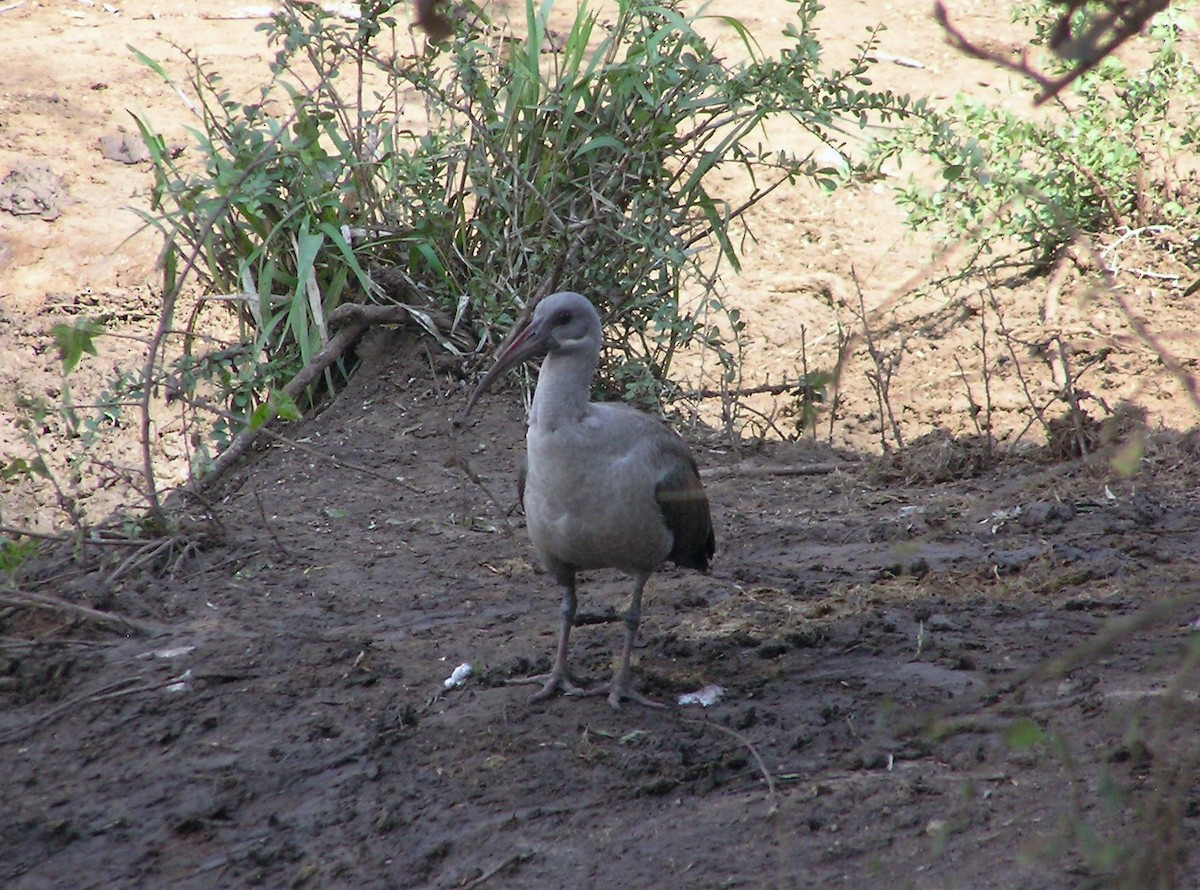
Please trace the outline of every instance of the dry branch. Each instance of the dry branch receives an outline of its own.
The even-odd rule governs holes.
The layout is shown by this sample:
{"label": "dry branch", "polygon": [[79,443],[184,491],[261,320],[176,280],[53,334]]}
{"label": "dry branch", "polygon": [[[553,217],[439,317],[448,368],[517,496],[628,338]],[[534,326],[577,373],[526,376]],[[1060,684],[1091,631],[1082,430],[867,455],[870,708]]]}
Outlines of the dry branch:
{"label": "dry branch", "polygon": [[[368,327],[379,324],[414,324],[428,331],[429,313],[402,305],[378,305],[344,304],[330,314],[328,321],[331,327],[341,325],[336,334],[310,360],[282,390],[285,395],[294,401],[364,333]],[[272,422],[273,418],[269,416],[262,424],[244,429],[216,459],[210,472],[201,478],[193,478],[185,487],[183,491],[194,494],[207,490],[247,453],[259,436]]]}
{"label": "dry branch", "polygon": [[489,880],[504,871],[531,859],[534,854],[528,851],[521,851],[506,857],[474,879],[463,885],[464,890],[481,886]]}
{"label": "dry branch", "polygon": [[731,728],[707,719],[693,719],[693,722],[698,723],[704,727],[724,733],[743,745],[749,752],[754,760],[767,786],[768,813],[772,814],[778,810],[778,796],[774,779],[758,750],[751,740],[743,734]]}
{"label": "dry branch", "polygon": [[1052,98],[1115,51],[1126,41],[1140,32],[1154,15],[1168,8],[1171,0],[1109,0],[1106,11],[1090,19],[1078,33],[1072,31],[1072,18],[1083,0],[1067,0],[1049,44],[1061,59],[1072,61],[1075,65],[1063,75],[1053,78],[1038,70],[1028,60],[1028,47],[1021,52],[1020,60],[1015,62],[998,53],[985,49],[970,40],[950,22],[945,5],[940,0],[935,5],[935,17],[953,47],[967,56],[992,63],[1034,81],[1042,90],[1033,103],[1039,105]]}
{"label": "dry branch", "polygon": [[139,676],[106,685],[92,692],[82,694],[57,705],[21,725],[0,729],[0,744],[20,737],[39,725],[49,722],[74,711],[81,705],[162,689],[179,681],[178,677],[156,682],[143,682],[143,678]]}
{"label": "dry branch", "polygon": [[19,590],[0,593],[0,604],[19,607],[58,611],[102,625],[124,631],[133,631],[139,634],[150,636],[158,630],[152,625],[124,616],[103,612],[81,604],[74,603],[49,595]]}
{"label": "dry branch", "polygon": [[746,477],[793,476],[825,475],[837,472],[843,467],[837,463],[820,463],[819,464],[762,466],[754,465],[740,465],[729,467],[720,467],[705,471],[705,476],[711,479],[716,479],[735,476]]}
{"label": "dry branch", "polygon": [[731,398],[738,399],[756,395],[780,395],[793,392],[803,395],[806,390],[812,388],[802,379],[790,383],[766,384],[734,389],[727,389],[705,388],[683,392],[679,394],[684,399],[695,400],[722,398]]}

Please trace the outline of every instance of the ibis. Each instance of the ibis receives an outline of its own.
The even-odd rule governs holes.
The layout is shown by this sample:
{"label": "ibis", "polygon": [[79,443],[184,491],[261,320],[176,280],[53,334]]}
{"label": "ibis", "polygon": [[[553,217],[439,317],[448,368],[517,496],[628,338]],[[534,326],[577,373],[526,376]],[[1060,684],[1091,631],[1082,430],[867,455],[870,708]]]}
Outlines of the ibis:
{"label": "ibis", "polygon": [[662,420],[622,404],[590,402],[590,386],[598,364],[602,341],[601,318],[592,303],[579,293],[561,292],[544,298],[536,306],[528,325],[512,340],[471,396],[463,415],[469,414],[479,397],[506,371],[528,360],[544,355],[528,420],[526,459],[518,478],[518,493],[526,515],[529,537],[539,561],[563,588],[560,633],[551,672],[511,682],[542,684],[530,701],[546,699],[558,692],[571,695],[594,694],[575,684],[568,670],[569,639],[577,608],[577,571],[610,567],[628,573],[633,579],[632,597],[624,616],[624,639],[619,662],[607,690],[608,702],[618,710],[625,699],[651,707],[663,706],[631,688],[630,661],[640,622],[643,590],[649,578],[666,560],[706,573],[716,547],[708,500],[695,461],[684,441]]}

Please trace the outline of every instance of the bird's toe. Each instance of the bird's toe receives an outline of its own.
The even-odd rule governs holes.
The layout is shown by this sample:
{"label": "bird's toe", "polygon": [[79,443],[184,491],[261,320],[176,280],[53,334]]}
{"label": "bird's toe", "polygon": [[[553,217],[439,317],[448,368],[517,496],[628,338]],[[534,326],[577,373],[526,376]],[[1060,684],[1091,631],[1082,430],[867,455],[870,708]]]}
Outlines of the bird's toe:
{"label": "bird's toe", "polygon": [[531,685],[542,684],[542,688],[529,697],[529,703],[542,701],[551,697],[557,692],[561,692],[566,695],[587,695],[589,691],[575,684],[565,672],[553,671],[549,673],[521,678],[509,679],[506,684],[513,685]]}
{"label": "bird's toe", "polygon": [[663,703],[649,698],[624,684],[613,684],[608,695],[608,702],[614,710],[621,711],[621,701],[626,699],[636,704],[653,709],[664,709],[668,706]]}

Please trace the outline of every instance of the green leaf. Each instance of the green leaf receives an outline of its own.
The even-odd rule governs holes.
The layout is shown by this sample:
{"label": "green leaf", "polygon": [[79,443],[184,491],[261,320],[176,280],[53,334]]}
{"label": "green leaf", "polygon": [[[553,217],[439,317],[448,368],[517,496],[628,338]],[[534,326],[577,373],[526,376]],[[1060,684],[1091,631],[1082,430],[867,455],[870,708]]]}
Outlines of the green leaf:
{"label": "green leaf", "polygon": [[599,135],[588,140],[579,148],[575,152],[576,156],[580,157],[598,149],[605,148],[611,148],[619,151],[623,151],[625,147],[623,142],[616,138],[610,135]]}
{"label": "green leaf", "polygon": [[0,573],[11,574],[29,559],[36,555],[38,551],[38,544],[32,540],[15,541],[7,538],[0,538]]}
{"label": "green leaf", "polygon": [[1045,742],[1047,738],[1045,731],[1035,722],[1027,718],[1022,718],[1013,722],[1007,729],[1004,735],[1005,744],[1014,749],[1028,748]]}
{"label": "green leaf", "polygon": [[30,461],[20,457],[12,460],[0,470],[0,479],[7,481],[19,476],[40,476],[47,479],[51,478],[51,474],[42,457],[39,456]]}
{"label": "green leaf", "polygon": [[743,46],[747,51],[752,61],[756,60],[762,56],[763,51],[761,46],[747,27],[739,19],[728,15],[712,14],[699,16],[699,18],[715,20],[729,27],[735,31]]}
{"label": "green leaf", "polygon": [[69,374],[78,364],[83,354],[98,355],[93,338],[103,332],[103,327],[86,319],[77,319],[72,325],[58,324],[52,327],[51,334],[55,340],[63,366],[63,374]]}
{"label": "green leaf", "polygon": [[269,421],[278,418],[288,421],[299,421],[303,416],[295,401],[288,394],[281,390],[273,390],[267,399],[257,407],[251,415],[249,425],[251,430],[257,429]]}
{"label": "green leaf", "polygon": [[303,416],[295,401],[285,392],[281,390],[272,391],[268,402],[272,407],[275,416],[286,421],[293,422],[301,420]]}
{"label": "green leaf", "polygon": [[[187,276],[231,294],[248,360],[196,372],[197,384],[211,387],[231,418],[220,435],[248,419],[254,427],[292,413],[276,392],[321,347],[327,315],[345,301],[402,299],[475,326],[490,340],[523,310],[529,287],[570,257],[564,276],[579,290],[624,294],[609,339],[624,345],[612,367],[638,368],[638,398],[654,402],[669,383],[671,357],[689,343],[722,350],[721,340],[696,331],[695,312],[680,296],[709,289],[724,269],[734,269],[752,234],[742,224],[745,212],[781,183],[818,180],[829,191],[842,182],[842,171],[815,172],[789,152],[778,162],[764,125],[775,116],[789,118],[824,142],[834,130],[912,116],[907,100],[868,91],[874,38],[841,74],[820,69],[820,43],[813,25],[819,0],[799,0],[787,32],[794,45],[766,52],[741,20],[653,0],[604,4],[603,15],[578,2],[565,44],[547,27],[564,23],[552,0],[523,0],[525,39],[496,48],[486,33],[461,28],[457,42],[378,68],[377,39],[386,27],[385,4],[360,3],[362,16],[353,28],[312,4],[286,4],[263,28],[276,51],[257,100],[226,87],[218,71],[189,53],[178,89],[166,67],[130,47],[137,60],[179,93],[194,113],[192,160],[181,167],[151,121],[135,118],[152,156],[151,207],[139,216],[163,238],[163,292],[177,295]],[[353,58],[374,96],[349,108],[330,79]],[[389,110],[413,92],[431,108],[431,128],[420,133],[399,126]],[[732,204],[721,170],[734,166],[752,183],[752,196]],[[750,61],[728,63],[707,34],[715,29]],[[983,166],[981,160],[939,143],[927,155]],[[382,268],[396,271],[394,288],[379,289]],[[734,352],[721,352],[721,368],[733,380]],[[626,389],[606,361],[613,392]],[[741,321],[731,316],[728,331],[738,341]],[[296,398],[305,406],[320,382]],[[912,219],[932,213],[914,205]]]}
{"label": "green leaf", "polygon": [[266,423],[271,416],[271,407],[269,401],[261,404],[254,410],[250,417],[249,426],[250,430],[256,430]]}
{"label": "green leaf", "polygon": [[1111,464],[1115,472],[1125,478],[1131,478],[1137,474],[1145,449],[1145,443],[1142,435],[1133,435],[1129,440],[1121,445],[1112,456]]}

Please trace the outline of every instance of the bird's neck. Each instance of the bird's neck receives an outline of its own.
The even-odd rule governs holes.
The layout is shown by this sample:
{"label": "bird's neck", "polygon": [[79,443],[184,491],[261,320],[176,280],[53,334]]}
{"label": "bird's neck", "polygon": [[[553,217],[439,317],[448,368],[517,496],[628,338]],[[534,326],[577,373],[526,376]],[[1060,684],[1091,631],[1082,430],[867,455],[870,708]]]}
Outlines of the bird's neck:
{"label": "bird's neck", "polygon": [[544,360],[539,376],[530,416],[530,426],[550,430],[557,429],[565,424],[581,422],[588,409],[590,384],[596,368],[597,358],[575,354],[552,354]]}

